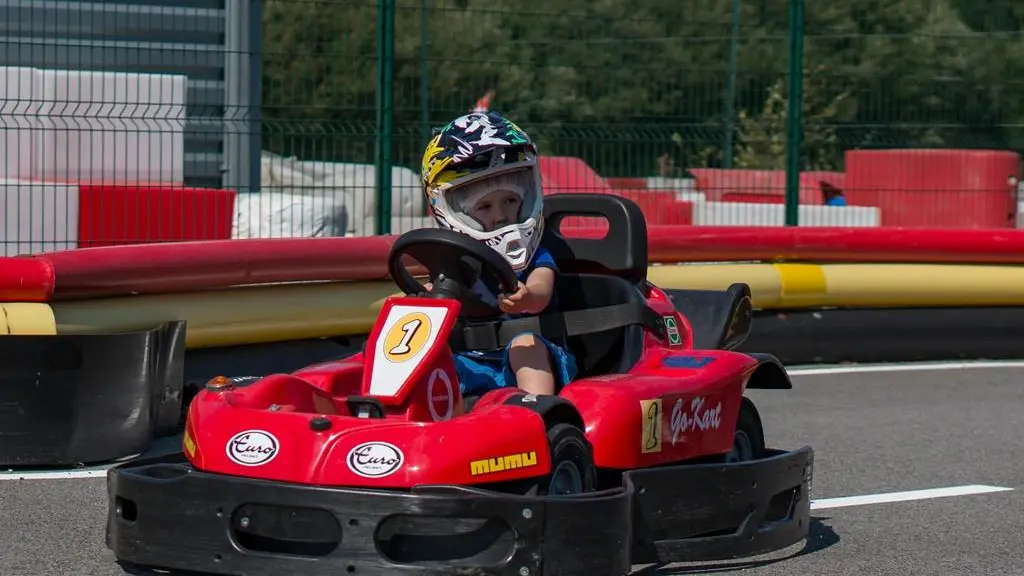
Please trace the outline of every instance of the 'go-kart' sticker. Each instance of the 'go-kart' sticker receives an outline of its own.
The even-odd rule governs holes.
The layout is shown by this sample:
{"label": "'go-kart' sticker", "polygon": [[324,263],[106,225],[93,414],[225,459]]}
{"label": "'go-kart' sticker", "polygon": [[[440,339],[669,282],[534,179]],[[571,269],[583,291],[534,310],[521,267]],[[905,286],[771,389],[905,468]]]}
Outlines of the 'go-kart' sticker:
{"label": "'go-kart' sticker", "polygon": [[397,447],[387,442],[367,442],[354,447],[349,453],[346,460],[350,470],[357,475],[368,478],[383,478],[400,469],[404,462],[404,453]]}
{"label": "'go-kart' sticker", "polygon": [[273,460],[279,452],[279,443],[276,437],[268,432],[260,430],[248,430],[237,434],[230,439],[226,446],[226,453],[230,460],[242,466],[261,466]]}

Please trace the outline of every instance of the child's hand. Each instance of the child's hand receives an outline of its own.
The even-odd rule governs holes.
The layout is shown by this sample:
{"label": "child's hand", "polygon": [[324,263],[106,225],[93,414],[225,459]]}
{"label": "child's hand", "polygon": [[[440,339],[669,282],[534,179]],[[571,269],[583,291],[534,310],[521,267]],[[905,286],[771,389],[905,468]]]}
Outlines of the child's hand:
{"label": "child's hand", "polygon": [[499,300],[499,308],[506,313],[523,313],[529,311],[529,305],[531,301],[531,292],[529,287],[520,281],[516,292],[512,294],[502,294]]}

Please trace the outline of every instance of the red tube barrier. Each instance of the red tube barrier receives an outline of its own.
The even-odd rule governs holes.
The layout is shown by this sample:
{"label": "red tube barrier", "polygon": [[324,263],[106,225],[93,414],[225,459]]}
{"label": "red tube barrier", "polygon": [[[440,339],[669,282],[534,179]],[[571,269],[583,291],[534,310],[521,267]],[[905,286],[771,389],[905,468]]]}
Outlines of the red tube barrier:
{"label": "red tube barrier", "polygon": [[2,257],[0,261],[0,302],[47,302],[53,294],[55,276],[52,264],[44,258]]}
{"label": "red tube barrier", "polygon": [[378,280],[387,279],[386,258],[395,236],[373,236],[357,238],[254,239],[112,246],[48,253],[35,256],[0,259],[0,301],[42,302],[128,295],[207,290],[239,285],[310,281]]}
{"label": "red tube barrier", "polygon": [[1024,230],[988,229],[858,228],[796,227],[734,227],[728,226],[696,227],[650,226],[649,231],[649,261],[659,263],[725,261],[785,261],[903,263],[1024,264]]}
{"label": "red tube barrier", "polygon": [[[31,257],[0,258],[0,301],[38,302],[215,289],[238,285],[288,282],[386,280],[386,257],[396,236],[376,236],[359,238],[253,239],[102,247],[49,253]],[[727,261],[902,262],[925,263],[1024,264],[1024,230],[942,230],[882,228],[815,228],[650,226],[649,231],[649,258],[652,263]],[[603,237],[604,231],[564,230],[568,236]]]}

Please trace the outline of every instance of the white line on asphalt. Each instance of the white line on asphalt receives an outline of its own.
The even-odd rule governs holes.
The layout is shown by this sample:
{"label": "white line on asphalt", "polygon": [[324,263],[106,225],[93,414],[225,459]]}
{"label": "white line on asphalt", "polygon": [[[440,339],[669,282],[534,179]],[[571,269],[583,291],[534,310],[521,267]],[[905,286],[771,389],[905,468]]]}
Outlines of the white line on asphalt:
{"label": "white line on asphalt", "polygon": [[787,372],[792,376],[828,375],[837,374],[883,372],[903,372],[949,370],[1007,368],[1024,368],[1024,361],[1006,360],[1008,361],[949,362],[876,364],[812,367],[799,367],[787,368]]}
{"label": "white line on asphalt", "polygon": [[810,509],[817,510],[873,504],[889,503],[959,496],[1010,491],[1014,488],[980,485],[960,486],[890,493],[812,500]]}
{"label": "white line on asphalt", "polygon": [[67,479],[100,478],[105,477],[109,466],[101,469],[78,470],[46,472],[38,471],[6,471],[0,472],[0,481],[9,480],[58,480]]}

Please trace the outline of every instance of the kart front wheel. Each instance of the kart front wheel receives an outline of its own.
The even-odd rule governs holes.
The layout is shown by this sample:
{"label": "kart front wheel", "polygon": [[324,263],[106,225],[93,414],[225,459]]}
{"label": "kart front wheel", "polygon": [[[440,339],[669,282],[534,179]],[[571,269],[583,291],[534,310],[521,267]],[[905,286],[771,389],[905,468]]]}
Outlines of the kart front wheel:
{"label": "kart front wheel", "polygon": [[596,469],[594,465],[591,445],[580,428],[564,423],[558,423],[549,428],[547,434],[551,457],[551,473],[537,480],[537,494],[554,496],[576,494],[595,491],[597,480]]}

